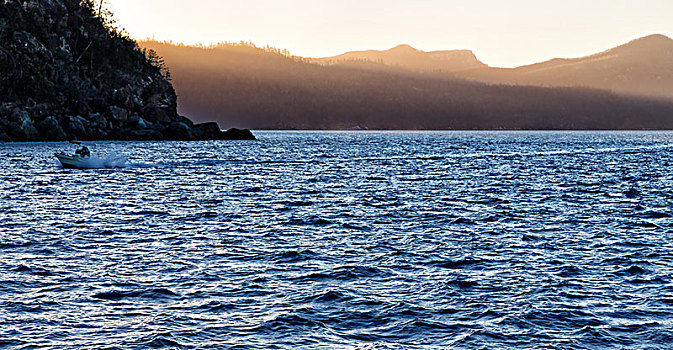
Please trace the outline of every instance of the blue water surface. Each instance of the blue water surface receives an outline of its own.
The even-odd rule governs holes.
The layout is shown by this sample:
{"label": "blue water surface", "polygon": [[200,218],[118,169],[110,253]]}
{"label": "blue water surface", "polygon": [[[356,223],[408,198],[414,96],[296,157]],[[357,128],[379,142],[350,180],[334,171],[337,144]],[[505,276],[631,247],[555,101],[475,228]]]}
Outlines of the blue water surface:
{"label": "blue water surface", "polygon": [[67,143],[0,143],[0,348],[75,348],[100,349],[190,348],[273,349],[671,349],[673,341],[673,132],[257,132],[258,141],[160,142],[89,142],[95,157],[126,155],[124,167],[83,170],[62,169],[52,153],[75,148]]}

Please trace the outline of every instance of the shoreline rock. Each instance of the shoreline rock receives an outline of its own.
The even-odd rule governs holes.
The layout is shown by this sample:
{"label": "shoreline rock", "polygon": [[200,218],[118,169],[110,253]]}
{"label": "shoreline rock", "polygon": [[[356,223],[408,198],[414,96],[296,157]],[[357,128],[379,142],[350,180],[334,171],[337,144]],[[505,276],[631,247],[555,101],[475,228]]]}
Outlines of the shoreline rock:
{"label": "shoreline rock", "polygon": [[76,140],[81,141],[108,140],[125,140],[146,141],[169,140],[194,141],[199,140],[256,140],[250,129],[242,129],[232,128],[223,132],[215,122],[195,124],[187,118],[179,115],[161,120],[150,115],[142,116],[136,113],[129,116],[129,111],[117,106],[108,106],[109,118],[100,113],[92,113],[85,117],[80,115],[62,114],[53,114],[50,106],[40,105],[33,107],[20,106],[14,103],[5,103],[0,106],[0,140],[5,142],[56,141]]}

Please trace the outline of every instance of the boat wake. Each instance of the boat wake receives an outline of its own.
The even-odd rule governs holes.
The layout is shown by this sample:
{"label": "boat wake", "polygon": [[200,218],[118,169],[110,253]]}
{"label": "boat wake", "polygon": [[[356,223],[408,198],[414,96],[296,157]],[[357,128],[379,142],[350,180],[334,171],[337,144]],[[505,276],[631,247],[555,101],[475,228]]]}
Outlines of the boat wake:
{"label": "boat wake", "polygon": [[100,168],[116,168],[129,166],[128,165],[127,157],[124,154],[113,153],[108,155],[102,159],[95,159],[97,163],[96,165],[100,165]]}

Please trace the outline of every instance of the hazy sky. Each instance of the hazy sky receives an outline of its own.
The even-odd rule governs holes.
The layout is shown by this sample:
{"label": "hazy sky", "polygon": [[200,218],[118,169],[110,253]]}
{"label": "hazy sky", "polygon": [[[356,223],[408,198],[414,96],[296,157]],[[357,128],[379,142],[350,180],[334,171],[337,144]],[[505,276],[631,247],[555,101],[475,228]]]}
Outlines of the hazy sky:
{"label": "hazy sky", "polygon": [[106,0],[108,8],[114,13],[120,27],[125,28],[132,37],[140,39],[152,37],[158,40],[171,40],[188,44],[243,40],[290,50],[293,55],[315,57],[331,56],[347,51],[367,49],[387,49],[404,42],[424,51],[471,48],[481,60],[492,66],[514,66],[541,61],[555,57],[574,57],[594,53],[648,34],[658,33],[673,37],[673,0],[393,0]]}

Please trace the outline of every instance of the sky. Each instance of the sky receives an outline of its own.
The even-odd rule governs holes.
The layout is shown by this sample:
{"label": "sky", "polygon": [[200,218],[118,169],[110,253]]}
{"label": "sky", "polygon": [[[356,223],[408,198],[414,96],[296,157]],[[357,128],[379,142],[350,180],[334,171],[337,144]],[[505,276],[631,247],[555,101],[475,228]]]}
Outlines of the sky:
{"label": "sky", "polygon": [[511,67],[538,62],[557,57],[578,57],[595,53],[646,35],[659,33],[673,38],[673,0],[424,0],[147,0],[104,0],[108,9],[113,12],[118,26],[137,39],[153,38],[157,40],[188,44],[249,41],[261,46],[267,45],[288,50],[295,55],[307,57],[327,57],[355,50],[388,49],[402,43],[425,51],[458,49],[470,49],[486,64],[496,67]]}

